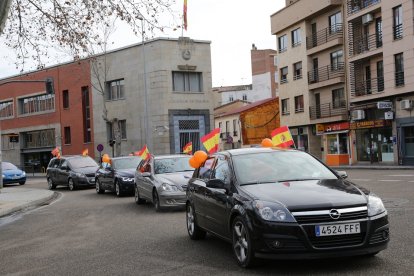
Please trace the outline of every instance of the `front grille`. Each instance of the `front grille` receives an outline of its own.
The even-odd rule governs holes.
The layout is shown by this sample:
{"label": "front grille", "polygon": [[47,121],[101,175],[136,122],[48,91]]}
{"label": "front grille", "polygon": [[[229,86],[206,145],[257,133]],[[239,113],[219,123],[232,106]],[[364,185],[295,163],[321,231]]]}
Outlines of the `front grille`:
{"label": "front grille", "polygon": [[95,177],[95,173],[88,173],[90,174],[85,174],[87,178],[88,177]]}
{"label": "front grille", "polygon": [[310,240],[313,246],[317,248],[330,248],[335,247],[352,246],[360,244],[363,242],[365,233],[357,233],[359,234],[345,235],[334,236],[320,237],[314,237],[310,238]]}
{"label": "front grille", "polygon": [[352,220],[364,219],[368,217],[368,212],[366,207],[355,207],[357,208],[337,209],[341,216],[337,219],[333,219],[329,214],[329,210],[316,211],[294,212],[292,213],[296,220],[299,224],[318,223],[332,222]]}

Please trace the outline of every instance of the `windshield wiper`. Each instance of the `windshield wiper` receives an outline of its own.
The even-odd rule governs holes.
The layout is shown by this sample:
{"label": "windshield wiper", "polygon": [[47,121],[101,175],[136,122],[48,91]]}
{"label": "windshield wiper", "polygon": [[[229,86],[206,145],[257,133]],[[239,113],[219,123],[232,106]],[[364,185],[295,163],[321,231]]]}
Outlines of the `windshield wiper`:
{"label": "windshield wiper", "polygon": [[313,178],[305,178],[301,179],[297,178],[299,179],[292,179],[280,180],[277,182],[291,182],[300,181],[315,180],[319,180],[321,179]]}
{"label": "windshield wiper", "polygon": [[253,181],[240,184],[241,186],[250,185],[264,184],[271,183],[277,183],[278,181],[269,180],[265,180],[261,181],[258,180],[254,181]]}

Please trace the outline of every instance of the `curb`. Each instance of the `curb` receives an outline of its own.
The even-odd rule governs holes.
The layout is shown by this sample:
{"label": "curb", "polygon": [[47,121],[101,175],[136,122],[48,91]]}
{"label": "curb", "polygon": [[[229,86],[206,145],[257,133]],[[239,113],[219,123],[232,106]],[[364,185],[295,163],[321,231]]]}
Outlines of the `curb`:
{"label": "curb", "polygon": [[50,201],[51,202],[59,197],[59,193],[54,191],[51,195],[40,199],[23,204],[6,210],[0,211],[0,218],[2,218],[18,212],[23,211],[26,209],[33,209],[44,205],[48,205]]}
{"label": "curb", "polygon": [[349,166],[345,167],[345,166],[340,167],[336,167],[332,166],[331,168],[337,170],[347,170],[351,169],[362,170],[414,170],[414,167],[410,167],[406,166],[402,167],[391,167],[383,166],[385,167],[379,166]]}

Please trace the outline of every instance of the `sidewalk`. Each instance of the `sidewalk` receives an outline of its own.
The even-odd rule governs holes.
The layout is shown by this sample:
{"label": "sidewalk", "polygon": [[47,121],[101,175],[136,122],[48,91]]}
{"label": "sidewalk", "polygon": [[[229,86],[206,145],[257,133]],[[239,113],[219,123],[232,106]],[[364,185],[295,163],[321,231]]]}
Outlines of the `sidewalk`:
{"label": "sidewalk", "polygon": [[49,190],[36,189],[24,188],[19,188],[7,187],[0,190],[0,218],[25,209],[40,206],[51,200],[57,196],[57,193]]}

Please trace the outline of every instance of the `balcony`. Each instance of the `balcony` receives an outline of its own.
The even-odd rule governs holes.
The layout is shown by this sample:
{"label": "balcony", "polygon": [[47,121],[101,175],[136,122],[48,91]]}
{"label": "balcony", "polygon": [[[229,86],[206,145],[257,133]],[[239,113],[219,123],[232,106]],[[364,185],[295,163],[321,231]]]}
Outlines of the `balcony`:
{"label": "balcony", "polygon": [[381,2],[380,0],[348,0],[347,3],[347,10],[348,16],[349,16],[356,13],[360,11],[368,8],[372,6]]}
{"label": "balcony", "polygon": [[[320,87],[334,84],[339,82],[343,82],[344,81],[343,76],[344,78],[344,64],[345,63],[341,62],[335,65],[330,65],[324,66],[308,72],[308,79],[309,89],[315,89]],[[325,82],[329,80],[333,80],[330,82]]]}
{"label": "balcony", "polygon": [[381,48],[383,44],[382,41],[382,33],[378,33],[367,36],[363,36],[360,38],[352,40],[349,41],[349,51],[350,57],[351,57]]}
{"label": "balcony", "polygon": [[[342,41],[343,35],[343,25],[341,24],[336,24],[324,29],[323,29],[312,35],[306,38],[306,46],[308,50],[319,46],[327,44],[330,41],[332,41],[336,39],[340,39],[340,41]],[[335,45],[338,44],[338,40],[337,43],[334,43]]]}
{"label": "balcony", "polygon": [[321,104],[317,106],[313,106],[309,107],[310,111],[310,119],[313,120],[332,117],[337,116],[347,116],[348,113],[345,100],[338,107],[333,105],[334,104],[330,103]]}
{"label": "balcony", "polygon": [[383,77],[380,77],[372,79],[351,82],[351,96],[356,97],[369,95],[383,92],[384,90],[384,79]]}
{"label": "balcony", "polygon": [[405,84],[404,75],[404,71],[400,71],[395,73],[395,85],[396,87],[403,86]]}
{"label": "balcony", "polygon": [[393,26],[393,36],[394,40],[398,40],[403,38],[403,26],[402,24],[398,24],[400,25]]}

